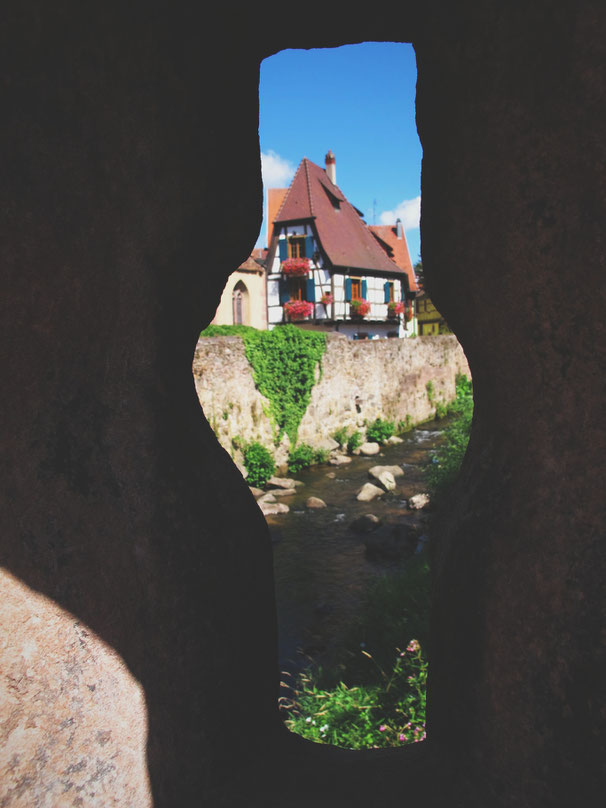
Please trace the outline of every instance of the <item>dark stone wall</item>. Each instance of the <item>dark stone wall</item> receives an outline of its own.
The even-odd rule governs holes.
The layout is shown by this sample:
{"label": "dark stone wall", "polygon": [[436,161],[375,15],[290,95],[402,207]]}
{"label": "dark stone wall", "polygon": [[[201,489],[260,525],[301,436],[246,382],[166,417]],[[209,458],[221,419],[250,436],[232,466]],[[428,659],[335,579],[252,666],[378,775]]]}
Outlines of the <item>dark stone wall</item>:
{"label": "dark stone wall", "polygon": [[[606,13],[598,2],[534,2],[524,7],[493,2],[402,4],[344,14],[340,4],[311,5],[303,18],[288,22],[281,6],[203,10],[191,3],[26,3],[7,5],[2,32],[4,247],[2,313],[4,430],[2,565],[24,584],[22,609],[34,608],[36,592],[86,626],[119,655],[144,690],[149,721],[147,755],[154,805],[370,805],[419,799],[434,805],[523,806],[591,805],[604,786],[604,420],[605,53]],[[414,41],[419,67],[417,118],[423,146],[423,260],[431,294],[463,344],[475,380],[476,418],[461,482],[439,525],[434,549],[435,595],[428,742],[391,754],[313,749],[284,733],[275,714],[277,680],[271,553],[263,518],[201,414],[190,373],[197,333],[212,317],[226,276],[249,254],[262,219],[256,85],[260,59],[284,47],[334,45],[370,39]],[[7,795],[18,805],[33,804],[32,795],[48,794],[77,761],[68,744],[56,768],[29,761],[25,745]],[[48,633],[61,681],[82,689],[66,657]],[[34,721],[38,703],[21,695],[16,720]],[[58,702],[48,701],[48,747],[55,743]],[[103,799],[132,804],[110,783]],[[18,640],[21,630],[5,611],[5,632]]]}

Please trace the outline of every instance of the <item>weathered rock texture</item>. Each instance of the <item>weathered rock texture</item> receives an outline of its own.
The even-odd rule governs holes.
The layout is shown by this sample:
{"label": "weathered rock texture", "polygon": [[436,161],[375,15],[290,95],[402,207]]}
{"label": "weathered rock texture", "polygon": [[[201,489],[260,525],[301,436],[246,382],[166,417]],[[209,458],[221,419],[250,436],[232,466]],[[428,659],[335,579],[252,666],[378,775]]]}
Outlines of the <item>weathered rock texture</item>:
{"label": "weathered rock texture", "polygon": [[[11,595],[0,602],[6,642],[0,648],[0,724],[6,733],[0,802],[11,807],[78,805],[77,787],[95,788],[95,806],[149,806],[145,756],[154,806],[369,806],[401,803],[482,808],[547,808],[601,805],[606,788],[605,521],[604,504],[606,321],[603,315],[606,205],[606,8],[593,0],[511,3],[494,0],[383,4],[377,13],[335,2],[311,3],[293,25],[284,24],[283,5],[239,6],[236,25],[232,6],[158,2],[46,3],[26,0],[5,6],[2,27],[3,293],[1,299],[3,374],[1,553]],[[363,40],[413,40],[418,60],[417,120],[423,147],[423,259],[429,292],[463,345],[475,381],[476,415],[463,475],[434,537],[434,599],[427,741],[404,749],[361,753],[310,747],[285,733],[276,712],[278,674],[269,536],[253,496],[203,419],[190,372],[197,336],[212,317],[226,278],[249,254],[260,228],[262,195],[257,130],[259,60],[280,48],[336,45]]]}
{"label": "weathered rock texture", "polygon": [[[436,404],[450,402],[455,396],[455,378],[458,373],[470,374],[464,353],[454,336],[443,336],[373,341],[351,341],[340,335],[327,335],[327,347],[309,405],[299,428],[298,441],[320,447],[340,427],[347,427],[350,432],[379,417],[416,424],[434,416]],[[232,439],[237,436],[246,441],[257,440],[274,450],[274,431],[269,416],[269,401],[255,388],[252,369],[246,359],[243,342],[239,337],[201,338],[196,347],[193,370],[196,389],[205,414],[224,448],[232,451]],[[428,396],[427,385],[431,381],[434,391]]]}

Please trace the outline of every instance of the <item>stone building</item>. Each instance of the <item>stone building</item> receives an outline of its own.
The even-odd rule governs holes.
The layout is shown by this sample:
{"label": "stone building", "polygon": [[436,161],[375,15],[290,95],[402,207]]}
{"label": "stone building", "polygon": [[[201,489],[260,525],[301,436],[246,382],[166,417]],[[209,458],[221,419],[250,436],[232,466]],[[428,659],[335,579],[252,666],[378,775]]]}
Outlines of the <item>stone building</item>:
{"label": "stone building", "polygon": [[[592,0],[515,3],[489,0],[384,3],[376,9],[311,0],[293,24],[285,24],[285,4],[248,5],[145,2],[20,1],[3,7],[2,159],[3,163],[2,417],[0,623],[0,803],[15,808],[54,806],[354,808],[402,803],[473,808],[600,808],[606,789],[606,603],[605,424],[606,6]],[[427,740],[400,749],[355,751],[305,743],[285,730],[276,707],[279,681],[271,545],[265,521],[239,472],[213,435],[197,401],[190,368],[198,336],[214,315],[227,277],[250,254],[262,221],[262,191],[258,135],[258,78],[260,61],[281,48],[335,46],[364,40],[413,42],[418,66],[416,119],[423,150],[421,231],[428,292],[465,350],[474,382],[475,409],[469,449],[455,488],[433,522],[431,639]],[[293,93],[293,123],[314,112],[298,108]]]}
{"label": "stone building", "polygon": [[230,275],[223,291],[219,305],[211,324],[216,325],[247,325],[259,329],[267,329],[266,273],[264,260],[261,251],[256,251]]}

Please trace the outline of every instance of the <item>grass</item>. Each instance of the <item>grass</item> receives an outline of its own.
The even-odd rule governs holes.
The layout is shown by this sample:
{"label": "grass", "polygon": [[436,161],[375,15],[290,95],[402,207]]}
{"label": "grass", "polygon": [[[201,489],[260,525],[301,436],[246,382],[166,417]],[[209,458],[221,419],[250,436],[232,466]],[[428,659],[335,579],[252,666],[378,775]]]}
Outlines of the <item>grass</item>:
{"label": "grass", "polygon": [[423,740],[425,736],[425,701],[427,662],[424,646],[426,641],[429,606],[429,570],[424,556],[414,556],[403,570],[396,574],[378,579],[368,591],[356,623],[352,628],[344,650],[334,666],[326,670],[310,667],[296,679],[289,694],[281,699],[281,707],[289,729],[310,740],[351,749],[390,747]]}
{"label": "grass", "polygon": [[461,375],[457,379],[457,396],[454,402],[449,405],[448,414],[454,416],[453,421],[444,431],[445,442],[432,454],[432,461],[427,472],[427,477],[430,489],[434,499],[441,497],[453,483],[457,475],[467,448],[470,433],[473,414],[473,398],[472,381]]}

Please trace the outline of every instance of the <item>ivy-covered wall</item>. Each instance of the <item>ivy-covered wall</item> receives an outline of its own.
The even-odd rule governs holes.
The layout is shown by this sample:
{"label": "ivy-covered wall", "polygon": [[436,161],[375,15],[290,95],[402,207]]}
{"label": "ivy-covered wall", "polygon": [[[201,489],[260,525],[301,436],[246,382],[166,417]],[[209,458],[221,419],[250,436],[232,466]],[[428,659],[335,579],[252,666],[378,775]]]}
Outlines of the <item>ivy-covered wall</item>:
{"label": "ivy-covered wall", "polygon": [[[353,341],[336,334],[327,334],[325,352],[319,346],[310,363],[316,380],[296,434],[298,441],[321,447],[340,426],[356,427],[379,416],[417,423],[432,417],[438,403],[449,401],[455,397],[455,376],[460,372],[470,375],[465,356],[455,336],[440,336],[405,340]],[[279,463],[285,458],[290,443],[287,431],[294,437],[292,426],[281,434],[278,449],[275,405],[257,389],[244,342],[238,337],[200,338],[196,348],[193,371],[198,396],[207,418],[225,449],[232,452],[232,439],[237,436],[245,441],[256,440],[276,452]],[[268,384],[286,387],[292,383],[294,370],[285,360],[277,366],[265,349],[262,334],[254,350],[266,358],[263,375]],[[295,366],[311,360],[309,355],[295,357]],[[302,350],[285,340],[282,349]],[[432,394],[428,395],[427,384],[431,381]]]}

